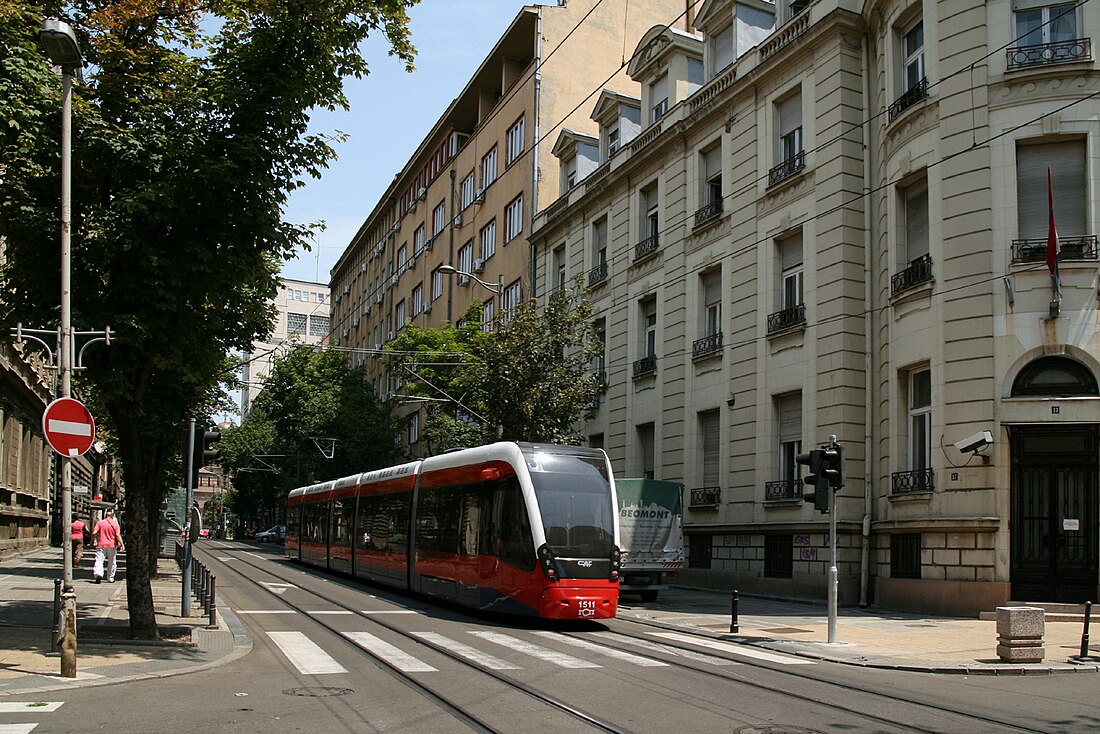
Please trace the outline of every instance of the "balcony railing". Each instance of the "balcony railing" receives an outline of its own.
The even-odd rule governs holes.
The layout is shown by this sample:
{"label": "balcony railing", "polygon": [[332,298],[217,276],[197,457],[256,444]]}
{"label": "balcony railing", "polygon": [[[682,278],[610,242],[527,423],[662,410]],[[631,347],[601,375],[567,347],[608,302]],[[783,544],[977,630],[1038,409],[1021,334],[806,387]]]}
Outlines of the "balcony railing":
{"label": "balcony railing", "polygon": [[892,494],[900,494],[930,492],[934,491],[934,478],[933,471],[931,468],[901,472],[892,473]]}
{"label": "balcony railing", "polygon": [[791,177],[805,168],[805,152],[801,151],[769,170],[769,176],[768,187],[773,186]]}
{"label": "balcony railing", "polygon": [[917,285],[933,280],[931,259],[929,255],[924,255],[911,262],[908,267],[891,277],[891,296],[896,295]]}
{"label": "balcony railing", "polygon": [[888,107],[888,118],[891,123],[904,111],[928,97],[928,83],[927,78],[923,78]]}
{"label": "balcony railing", "polygon": [[649,355],[637,360],[633,364],[633,377],[636,378],[654,374],[657,366],[655,355]]}
{"label": "balcony railing", "polygon": [[718,217],[722,212],[722,198],[716,198],[695,212],[695,221],[694,226],[697,227]]}
{"label": "balcony railing", "polygon": [[647,238],[636,244],[634,255],[634,260],[640,260],[657,252],[659,248],[659,234],[655,234]]}
{"label": "balcony railing", "polygon": [[706,336],[693,342],[693,358],[698,358],[711,355],[720,352],[722,345],[722,332],[718,332]]}
{"label": "balcony railing", "polygon": [[769,315],[767,323],[767,332],[770,334],[785,330],[797,326],[805,324],[806,320],[804,303],[794,306]]}
{"label": "balcony railing", "polygon": [[765,487],[765,501],[791,500],[801,499],[802,495],[802,484],[796,479],[787,479],[782,480],[766,482]]}
{"label": "balcony railing", "polygon": [[587,278],[588,286],[591,287],[601,283],[607,279],[609,272],[609,268],[607,263],[602,263],[588,271]]}
{"label": "balcony railing", "polygon": [[700,488],[692,488],[690,491],[689,508],[700,508],[717,507],[720,501],[721,495],[721,489],[718,487],[704,487]]}
{"label": "balcony railing", "polygon": [[[1076,236],[1058,237],[1058,251],[1058,261],[1077,260],[1098,260],[1097,235]],[[1013,239],[1012,244],[1012,263],[1040,262],[1046,261],[1047,238]]]}
{"label": "balcony railing", "polygon": [[1009,48],[1006,52],[1007,56],[1007,70],[1010,71],[1050,64],[1070,63],[1080,61],[1087,61],[1092,59],[1091,48],[1091,39],[1086,38],[1058,42]]}

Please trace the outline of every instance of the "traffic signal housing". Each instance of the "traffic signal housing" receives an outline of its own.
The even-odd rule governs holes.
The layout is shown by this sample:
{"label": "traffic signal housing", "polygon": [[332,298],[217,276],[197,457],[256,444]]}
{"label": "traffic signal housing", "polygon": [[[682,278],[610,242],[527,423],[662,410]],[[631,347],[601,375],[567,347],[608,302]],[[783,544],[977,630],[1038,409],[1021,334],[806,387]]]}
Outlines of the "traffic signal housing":
{"label": "traffic signal housing", "polygon": [[796,464],[808,468],[809,474],[802,478],[803,484],[815,487],[813,492],[803,492],[804,501],[813,503],[815,508],[824,513],[829,512],[830,504],[830,486],[828,477],[823,473],[826,468],[825,449],[816,449],[796,456]]}
{"label": "traffic signal housing", "polygon": [[828,481],[830,487],[835,491],[841,489],[844,485],[843,462],[844,464],[844,451],[843,446],[835,443],[822,450],[823,458],[823,465],[821,469],[822,473]]}
{"label": "traffic signal housing", "polygon": [[217,443],[221,440],[221,432],[209,426],[196,426],[194,430],[193,452],[191,466],[191,487],[197,487],[200,469],[219,460],[221,455],[220,451],[217,447]]}

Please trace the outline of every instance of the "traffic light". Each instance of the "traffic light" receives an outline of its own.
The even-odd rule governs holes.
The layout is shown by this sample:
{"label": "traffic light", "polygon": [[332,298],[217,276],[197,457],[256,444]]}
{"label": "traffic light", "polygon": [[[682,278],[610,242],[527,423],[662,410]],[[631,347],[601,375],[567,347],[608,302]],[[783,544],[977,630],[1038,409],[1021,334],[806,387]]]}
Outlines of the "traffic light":
{"label": "traffic light", "polygon": [[823,466],[821,471],[827,480],[832,490],[838,490],[844,486],[843,463],[844,459],[843,456],[844,450],[842,446],[834,442],[823,450]]}
{"label": "traffic light", "polygon": [[827,514],[830,504],[830,488],[829,481],[823,471],[826,467],[825,450],[817,449],[796,456],[796,464],[808,467],[809,474],[802,478],[803,484],[815,487],[813,492],[803,492],[803,499],[807,502],[812,502],[817,510]]}
{"label": "traffic light", "polygon": [[212,427],[204,426],[195,426],[194,433],[192,464],[191,487],[198,487],[199,469],[217,461],[220,457],[220,452],[216,445],[221,439],[221,432]]}

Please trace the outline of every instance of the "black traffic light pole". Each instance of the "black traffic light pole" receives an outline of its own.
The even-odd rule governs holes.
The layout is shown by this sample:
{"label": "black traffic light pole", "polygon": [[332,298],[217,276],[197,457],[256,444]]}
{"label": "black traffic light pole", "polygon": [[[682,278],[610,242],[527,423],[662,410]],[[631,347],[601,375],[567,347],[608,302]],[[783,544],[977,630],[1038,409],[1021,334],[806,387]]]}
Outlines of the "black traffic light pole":
{"label": "black traffic light pole", "polygon": [[[192,417],[189,424],[185,479],[186,483],[186,490],[185,511],[190,517],[190,509],[193,501],[194,477],[197,470],[194,466],[195,456],[195,421]],[[184,534],[184,565],[182,571],[181,617],[188,618],[190,614],[192,549],[190,539],[190,531]]]}
{"label": "black traffic light pole", "polygon": [[[828,644],[837,644],[838,586],[837,553],[837,510],[835,497],[831,497],[831,508],[829,513],[830,535],[830,565],[828,573]],[[830,435],[830,447],[825,455],[829,456],[828,451],[838,452],[838,446],[835,435]],[[832,486],[827,486],[823,491],[830,494],[834,491]],[[841,463],[843,454],[841,449],[839,453]],[[826,460],[826,466],[830,463]]]}
{"label": "black traffic light pole", "polygon": [[836,435],[831,435],[828,445],[820,449],[815,449],[796,457],[796,464],[806,466],[810,473],[802,479],[802,484],[815,487],[813,493],[803,492],[804,501],[812,502],[817,510],[829,514],[830,564],[828,574],[828,642],[832,644],[837,642],[837,598],[838,582],[837,559],[837,517],[835,492],[844,486],[843,461],[844,448],[836,442]]}

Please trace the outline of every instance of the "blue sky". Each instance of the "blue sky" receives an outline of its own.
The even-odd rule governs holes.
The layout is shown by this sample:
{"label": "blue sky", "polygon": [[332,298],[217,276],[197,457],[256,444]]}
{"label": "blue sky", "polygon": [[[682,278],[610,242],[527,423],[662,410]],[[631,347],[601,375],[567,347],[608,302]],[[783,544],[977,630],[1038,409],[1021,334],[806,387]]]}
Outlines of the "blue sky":
{"label": "blue sky", "polygon": [[346,89],[351,111],[338,113],[318,112],[311,121],[311,132],[345,132],[350,138],[336,147],[338,156],[320,180],[308,179],[305,187],[293,193],[284,218],[300,224],[323,220],[328,228],[318,236],[311,252],[303,252],[283,266],[282,275],[287,278],[328,283],[329,272],[391,180],[462,88],[522,7],[532,3],[521,0],[424,0],[410,10],[412,41],[418,52],[413,73],[406,73],[401,62],[387,55],[388,46],[382,37],[370,37],[362,49],[372,72],[361,80],[348,80]]}

